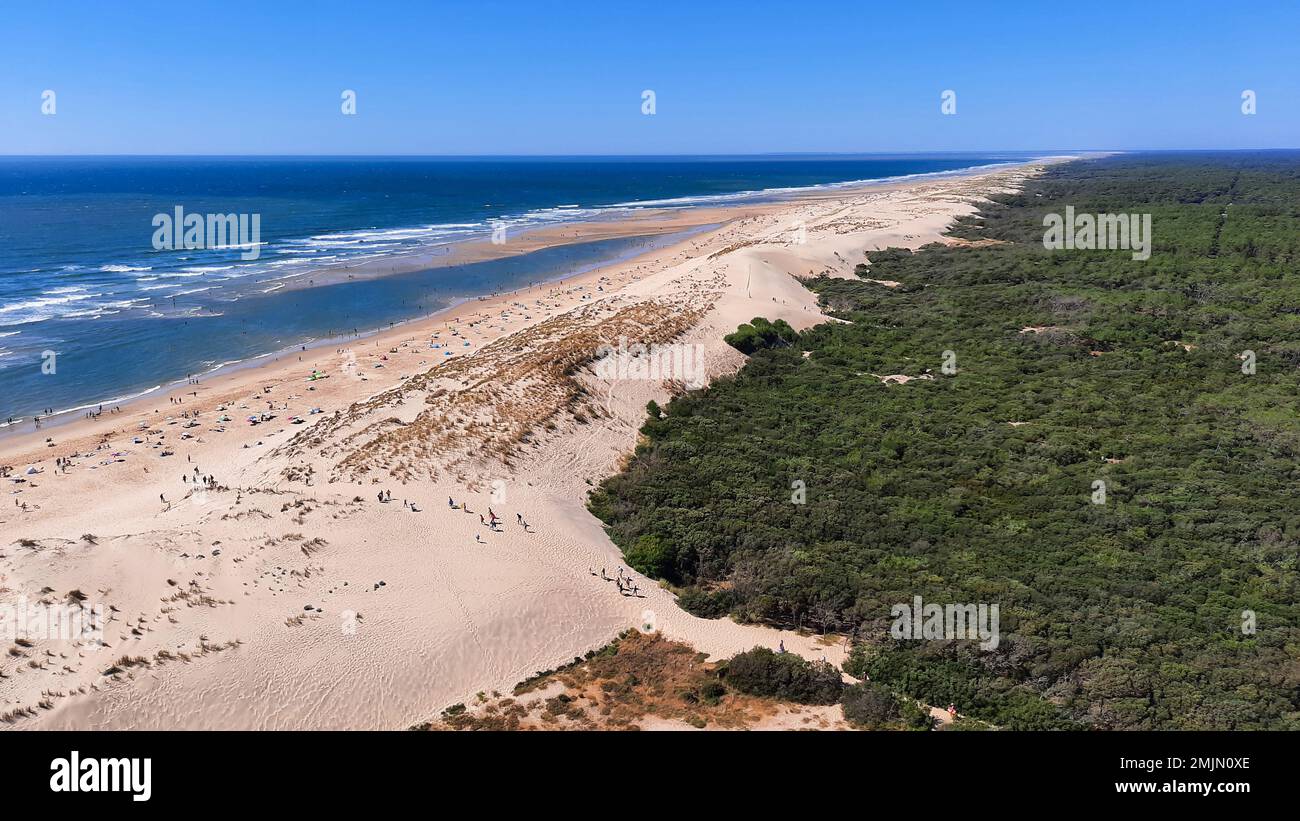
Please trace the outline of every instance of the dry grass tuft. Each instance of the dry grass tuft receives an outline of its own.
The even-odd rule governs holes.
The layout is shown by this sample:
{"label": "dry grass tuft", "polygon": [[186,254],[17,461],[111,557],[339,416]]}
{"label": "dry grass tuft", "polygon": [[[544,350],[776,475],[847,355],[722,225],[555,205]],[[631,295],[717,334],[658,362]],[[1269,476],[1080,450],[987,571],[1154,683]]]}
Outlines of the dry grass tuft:
{"label": "dry grass tuft", "polygon": [[[595,305],[549,319],[498,340],[470,356],[454,358],[302,431],[275,452],[293,459],[314,452],[337,460],[332,480],[357,480],[374,471],[384,471],[400,481],[436,477],[440,468],[454,473],[455,466],[470,460],[495,460],[511,467],[523,448],[565,414],[582,422],[607,415],[575,376],[595,359],[601,345],[617,345],[620,337],[648,345],[672,342],[694,325],[708,307],[703,299],[689,305],[649,301],[617,310]],[[411,405],[420,410],[410,419]]]}

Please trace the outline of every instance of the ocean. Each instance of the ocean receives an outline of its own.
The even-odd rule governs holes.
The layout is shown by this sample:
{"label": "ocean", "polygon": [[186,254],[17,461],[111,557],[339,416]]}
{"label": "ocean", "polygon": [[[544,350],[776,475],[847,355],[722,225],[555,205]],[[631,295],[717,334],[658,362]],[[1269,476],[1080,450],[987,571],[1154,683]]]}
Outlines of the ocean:
{"label": "ocean", "polygon": [[[671,235],[578,242],[496,260],[436,265],[451,244],[560,223],[612,219],[646,209],[679,208],[778,199],[805,189],[960,170],[1030,159],[1027,154],[622,158],[0,157],[0,425],[20,425],[52,408],[57,414],[115,402],[266,354],[428,315],[462,300],[572,275],[679,239]],[[185,247],[176,211],[183,215],[234,214],[246,218],[240,243],[233,226],[221,248]],[[330,283],[301,287],[327,271],[379,269],[391,260],[398,273],[364,278],[321,277]]]}

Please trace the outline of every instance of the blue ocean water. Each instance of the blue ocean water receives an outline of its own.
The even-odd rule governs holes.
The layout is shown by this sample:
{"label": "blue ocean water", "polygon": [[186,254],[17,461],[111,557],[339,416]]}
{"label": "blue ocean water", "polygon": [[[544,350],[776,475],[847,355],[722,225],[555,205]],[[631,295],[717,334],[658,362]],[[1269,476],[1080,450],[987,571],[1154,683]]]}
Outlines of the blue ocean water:
{"label": "blue ocean water", "polygon": [[[784,197],[799,189],[949,171],[1028,159],[1025,154],[620,158],[514,158],[0,157],[0,423],[126,397],[231,363],[340,334],[368,330],[431,313],[458,300],[562,277],[667,241],[637,238],[580,243],[487,262],[437,267],[307,288],[285,287],[326,270],[445,253],[448,243],[486,237],[499,225],[509,234],[557,222],[609,219],[647,208],[681,208]],[[261,231],[255,260],[249,247],[155,250],[156,214],[173,215],[179,206],[188,214],[256,214]],[[55,373],[42,372],[45,351],[58,352]]]}

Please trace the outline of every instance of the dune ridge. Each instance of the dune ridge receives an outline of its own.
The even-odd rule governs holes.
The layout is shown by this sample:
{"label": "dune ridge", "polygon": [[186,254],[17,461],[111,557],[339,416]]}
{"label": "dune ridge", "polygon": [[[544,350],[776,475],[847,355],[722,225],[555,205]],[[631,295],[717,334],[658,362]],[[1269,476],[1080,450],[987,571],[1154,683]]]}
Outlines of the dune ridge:
{"label": "dune ridge", "polygon": [[0,659],[0,728],[402,729],[425,721],[481,691],[500,690],[598,647],[629,626],[649,628],[718,658],[763,643],[838,663],[845,655],[842,640],[693,617],[676,607],[672,593],[632,573],[637,595],[621,595],[610,580],[623,560],[584,505],[586,492],[631,452],[650,399],[662,403],[689,386],[674,378],[603,379],[595,365],[599,348],[625,338],[645,344],[698,346],[707,379],[735,372],[745,358],[720,340],[752,317],[780,318],[801,329],[826,320],[800,276],[850,276],[870,249],[936,242],[948,225],[993,192],[1013,190],[1048,161],[960,176],[844,190],[747,211],[671,247],[557,283],[464,304],[453,312],[329,350],[303,351],[91,421],[0,443],[0,465],[13,465],[0,511],[0,598],[60,603],[76,592],[105,611],[104,643],[42,639],[24,645],[7,641]]}

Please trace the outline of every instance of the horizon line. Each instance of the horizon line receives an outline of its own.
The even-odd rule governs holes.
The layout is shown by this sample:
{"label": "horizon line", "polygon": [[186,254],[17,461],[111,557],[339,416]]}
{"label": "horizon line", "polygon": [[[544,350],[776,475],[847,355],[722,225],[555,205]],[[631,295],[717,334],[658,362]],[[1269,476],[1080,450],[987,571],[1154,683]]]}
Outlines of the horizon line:
{"label": "horizon line", "polygon": [[967,156],[989,154],[1068,155],[1096,153],[1235,153],[1300,151],[1300,145],[1244,148],[1122,148],[1001,149],[838,151],[790,151],[699,153],[516,153],[475,154],[461,153],[220,153],[0,153],[0,159],[121,158],[302,158],[358,159],[626,159],[737,158],[889,157]]}
{"label": "horizon line", "polygon": [[[100,153],[33,154],[0,153],[0,159],[24,158],[324,158],[467,159],[561,159],[578,158],[583,159],[668,158],[793,157],[913,157],[974,156],[995,154],[1016,155],[1049,155],[1103,153],[1133,153],[1147,149],[1076,149],[1031,149],[945,150],[923,151],[854,151],[832,152],[810,151],[794,152],[652,153],[593,153],[589,154],[546,153],[448,154],[358,153],[352,154],[318,153]],[[1300,150],[1300,147],[1269,149],[1149,149],[1153,152],[1234,151],[1270,151]]]}
{"label": "horizon line", "polygon": [[245,152],[209,153],[178,152],[174,153],[140,152],[64,153],[0,153],[0,158],[9,157],[375,157],[414,158],[533,158],[606,157],[616,158],[633,157],[746,157],[801,156],[911,156],[934,155],[973,155],[993,153],[1014,154],[1081,153],[1097,151],[1115,151],[1119,149],[1005,149],[998,149],[839,151],[802,151],[634,153],[426,153],[249,153]]}

